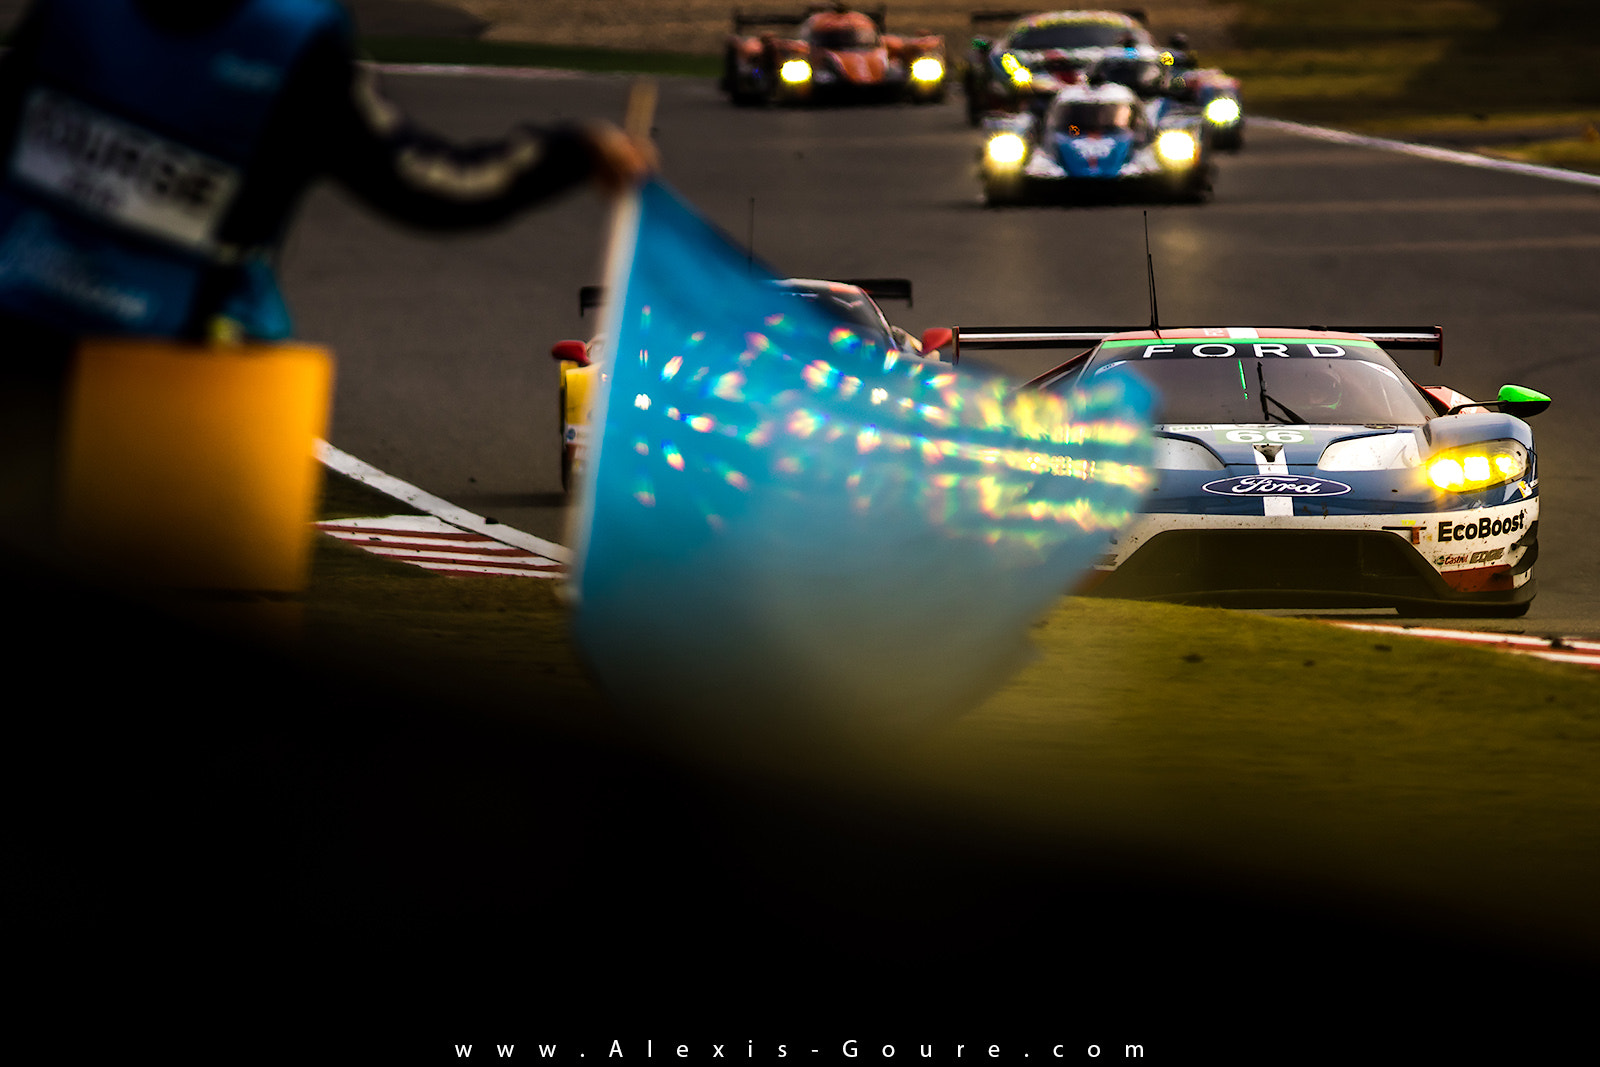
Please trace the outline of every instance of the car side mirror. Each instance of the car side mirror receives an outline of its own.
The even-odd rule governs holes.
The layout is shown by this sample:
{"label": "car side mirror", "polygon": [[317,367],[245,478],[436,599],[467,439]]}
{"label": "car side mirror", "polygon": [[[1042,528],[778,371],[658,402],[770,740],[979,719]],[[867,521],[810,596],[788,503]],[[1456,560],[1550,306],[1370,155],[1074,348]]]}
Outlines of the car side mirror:
{"label": "car side mirror", "polygon": [[1498,396],[1496,405],[1500,411],[1524,419],[1537,415],[1547,409],[1552,402],[1550,397],[1535,390],[1516,385],[1508,384],[1501,387]]}
{"label": "car side mirror", "polygon": [[931,358],[935,352],[940,352],[952,346],[954,335],[953,331],[947,327],[935,327],[924,331],[921,337],[921,351],[925,358]]}
{"label": "car side mirror", "polygon": [[588,351],[588,345],[580,340],[560,340],[553,345],[550,353],[552,357],[559,362],[573,362],[580,366],[588,366],[591,362]]}

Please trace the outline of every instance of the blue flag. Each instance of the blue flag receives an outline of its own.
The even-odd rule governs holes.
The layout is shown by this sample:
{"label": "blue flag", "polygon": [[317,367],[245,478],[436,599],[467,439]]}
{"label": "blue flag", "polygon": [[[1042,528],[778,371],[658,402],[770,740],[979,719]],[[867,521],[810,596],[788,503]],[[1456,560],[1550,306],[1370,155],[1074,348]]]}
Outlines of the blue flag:
{"label": "blue flag", "polygon": [[688,721],[877,727],[934,720],[968,710],[1026,658],[1028,626],[1063,595],[1137,508],[1148,476],[1150,394],[1131,376],[1104,375],[1087,394],[1022,391],[1002,377],[889,351],[788,295],[665,186],[652,182],[623,211],[612,251],[604,332],[607,370],[594,405],[595,428],[574,522],[573,627],[581,652],[615,702],[637,713]]}

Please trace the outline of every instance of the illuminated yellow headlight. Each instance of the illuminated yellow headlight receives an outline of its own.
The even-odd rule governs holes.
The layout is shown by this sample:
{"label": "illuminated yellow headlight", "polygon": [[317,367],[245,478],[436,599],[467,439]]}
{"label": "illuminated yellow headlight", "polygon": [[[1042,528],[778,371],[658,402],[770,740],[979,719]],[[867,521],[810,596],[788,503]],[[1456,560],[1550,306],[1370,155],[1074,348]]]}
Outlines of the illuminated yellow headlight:
{"label": "illuminated yellow headlight", "polygon": [[1000,168],[1010,169],[1020,165],[1027,155],[1026,142],[1017,133],[1003,132],[991,137],[986,146],[986,156],[989,162]]}
{"label": "illuminated yellow headlight", "polygon": [[1207,104],[1204,110],[1205,118],[1214,125],[1228,125],[1238,121],[1241,111],[1238,101],[1230,97],[1218,97]]}
{"label": "illuminated yellow headlight", "polygon": [[1156,144],[1156,152],[1164,162],[1173,165],[1182,165],[1192,163],[1197,155],[1198,147],[1193,137],[1183,131],[1169,130],[1158,137]]}
{"label": "illuminated yellow headlight", "polygon": [[1011,54],[1007,53],[1001,56],[1000,64],[1014,85],[1021,87],[1030,85],[1032,81],[1031,71]]}
{"label": "illuminated yellow headlight", "polygon": [[1428,461],[1427,469],[1430,480],[1439,488],[1455,492],[1472,492],[1519,479],[1527,471],[1527,453],[1521,444],[1513,440],[1500,440],[1443,450]]}
{"label": "illuminated yellow headlight", "polygon": [[809,82],[812,77],[812,67],[807,61],[800,59],[791,59],[784,62],[780,68],[780,77],[785,83],[794,84]]}
{"label": "illuminated yellow headlight", "polygon": [[910,71],[911,78],[916,81],[926,83],[937,82],[943,77],[944,71],[943,64],[936,58],[929,56],[924,56],[914,61],[911,66]]}

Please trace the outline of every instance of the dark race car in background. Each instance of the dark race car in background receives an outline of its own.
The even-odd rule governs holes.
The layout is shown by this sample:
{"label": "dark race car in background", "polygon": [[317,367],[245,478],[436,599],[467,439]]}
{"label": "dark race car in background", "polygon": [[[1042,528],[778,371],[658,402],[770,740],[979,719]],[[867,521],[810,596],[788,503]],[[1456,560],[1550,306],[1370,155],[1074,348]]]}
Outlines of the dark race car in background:
{"label": "dark race car in background", "polygon": [[1144,95],[1153,95],[1165,85],[1160,52],[1141,19],[1132,13],[1104,10],[1066,10],[1031,14],[1015,11],[979,11],[970,16],[975,30],[986,23],[1009,22],[999,38],[974,37],[963,78],[969,123],[976,127],[990,111],[1019,112],[1045,106],[1063,87],[1085,82],[1097,70],[1104,80],[1115,80]]}
{"label": "dark race car in background", "polygon": [[[827,341],[843,357],[878,361],[891,354],[921,357],[921,343],[903,329],[890,323],[876,302],[886,300],[912,302],[912,282],[903,278],[880,278],[845,281],[793,278],[776,281],[774,285],[797,301],[806,303],[826,319],[836,324]],[[562,489],[568,491],[589,443],[594,377],[604,373],[604,343],[598,335],[589,341],[563,340],[552,346],[551,355],[558,363]],[[604,294],[600,286],[584,286],[579,295],[579,315],[601,305]]]}
{"label": "dark race car in background", "polygon": [[1175,100],[1195,106],[1201,111],[1214,148],[1235,152],[1243,146],[1244,119],[1239,80],[1216,68],[1200,68],[1184,34],[1174,34],[1164,55],[1170,58],[1166,94]]}
{"label": "dark race car in background", "polygon": [[1049,199],[1056,201],[1135,197],[1203,202],[1211,194],[1213,172],[1209,137],[1198,110],[1163,97],[1146,101],[1122,84],[1071,84],[1059,91],[1042,112],[1032,108],[1015,113],[995,113],[984,118],[980,168],[985,203],[996,205]]}
{"label": "dark race car in background", "polygon": [[1058,391],[1093,388],[1098,375],[1116,366],[1134,370],[1160,395],[1152,487],[1136,520],[1117,534],[1083,590],[1097,595],[1248,607],[1393,607],[1408,615],[1524,615],[1534,597],[1540,511],[1538,457],[1527,419],[1548,407],[1548,396],[1507,384],[1494,402],[1476,402],[1444,386],[1416,386],[1385,350],[1430,349],[1442,359],[1441,327],[1322,329],[1213,328],[1120,330],[1086,327],[985,327],[927,331],[923,345],[943,348],[953,363],[970,349],[1089,349],[1029,382],[1024,388]]}
{"label": "dark race car in background", "polygon": [[1142,10],[1125,11],[1074,10],[1028,13],[1016,11],[979,11],[970,16],[975,30],[997,23],[1006,24],[999,38],[975,35],[962,78],[969,124],[977,126],[991,113],[1040,112],[1064,87],[1091,82],[1112,82],[1127,86],[1142,98],[1166,97],[1198,108],[1216,147],[1231,150],[1242,146],[1243,115],[1238,80],[1215,68],[1200,68],[1185,33],[1174,33],[1165,47],[1158,45],[1149,33]]}
{"label": "dark race car in background", "polygon": [[946,83],[945,39],[935,34],[895,35],[886,33],[886,7],[856,11],[842,4],[811,7],[801,14],[757,13],[734,9],[733,30],[726,43],[721,86],[735,104],[910,101],[924,103],[943,100]]}

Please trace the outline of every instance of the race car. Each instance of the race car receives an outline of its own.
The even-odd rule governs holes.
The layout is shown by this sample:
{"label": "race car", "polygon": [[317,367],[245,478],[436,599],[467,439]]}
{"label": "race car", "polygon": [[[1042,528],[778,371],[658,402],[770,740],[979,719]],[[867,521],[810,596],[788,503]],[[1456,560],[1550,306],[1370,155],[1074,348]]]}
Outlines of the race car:
{"label": "race car", "polygon": [[[808,305],[840,326],[828,340],[835,351],[854,353],[863,359],[880,359],[891,353],[921,356],[921,342],[901,328],[890,323],[876,301],[883,300],[912,301],[912,282],[903,278],[881,278],[844,281],[792,278],[774,282],[784,293]],[[603,341],[598,335],[589,341],[567,340],[557,341],[550,351],[560,370],[559,402],[561,438],[561,480],[563,490],[568,492],[589,441],[592,389],[597,374],[603,374]],[[601,304],[604,295],[600,286],[584,286],[579,293],[580,315]]]}
{"label": "race car", "polygon": [[[886,7],[869,11],[852,10],[842,3],[811,7],[805,14],[763,14],[734,11],[734,28],[726,43],[721,87],[736,105],[908,100],[923,103],[942,101],[947,86],[944,37],[924,32],[910,37],[885,33]],[[779,33],[769,27],[794,28]]]}
{"label": "race car", "polygon": [[1093,388],[1097,377],[1115,367],[1131,369],[1159,394],[1152,487],[1137,518],[1115,536],[1080,593],[1247,607],[1392,607],[1407,615],[1523,615],[1534,598],[1540,510],[1537,455],[1527,419],[1549,407],[1549,397],[1522,386],[1504,385],[1495,401],[1477,402],[1445,386],[1417,386],[1386,350],[1430,350],[1442,361],[1443,329],[1436,327],[1111,329],[1086,327],[940,329],[926,332],[923,345],[942,347],[952,363],[972,349],[1085,349],[1029,382],[1024,388],[1058,392]]}
{"label": "race car", "polygon": [[1244,122],[1239,80],[1217,68],[1199,68],[1185,34],[1179,33],[1173,35],[1163,56],[1170,57],[1168,80],[1165,92],[1174,99],[1198,107],[1202,114],[1213,146],[1221,150],[1236,151],[1242,147]]}
{"label": "race car", "polygon": [[1105,80],[1124,84],[1144,97],[1163,91],[1167,83],[1160,50],[1143,23],[1142,12],[1070,10],[1027,14],[1015,11],[979,11],[970,16],[974,28],[1001,20],[1010,24],[998,39],[975,36],[962,81],[969,124],[978,126],[986,114],[997,111],[1020,112],[1045,106],[1062,88],[1087,81],[1092,73]]}
{"label": "race car", "polygon": [[1059,90],[1044,112],[996,113],[984,119],[980,166],[985,203],[996,205],[1048,198],[1063,199],[1096,195],[1159,197],[1199,202],[1210,197],[1213,174],[1209,138],[1199,111],[1165,98],[1145,101],[1121,83],[1073,84]]}

